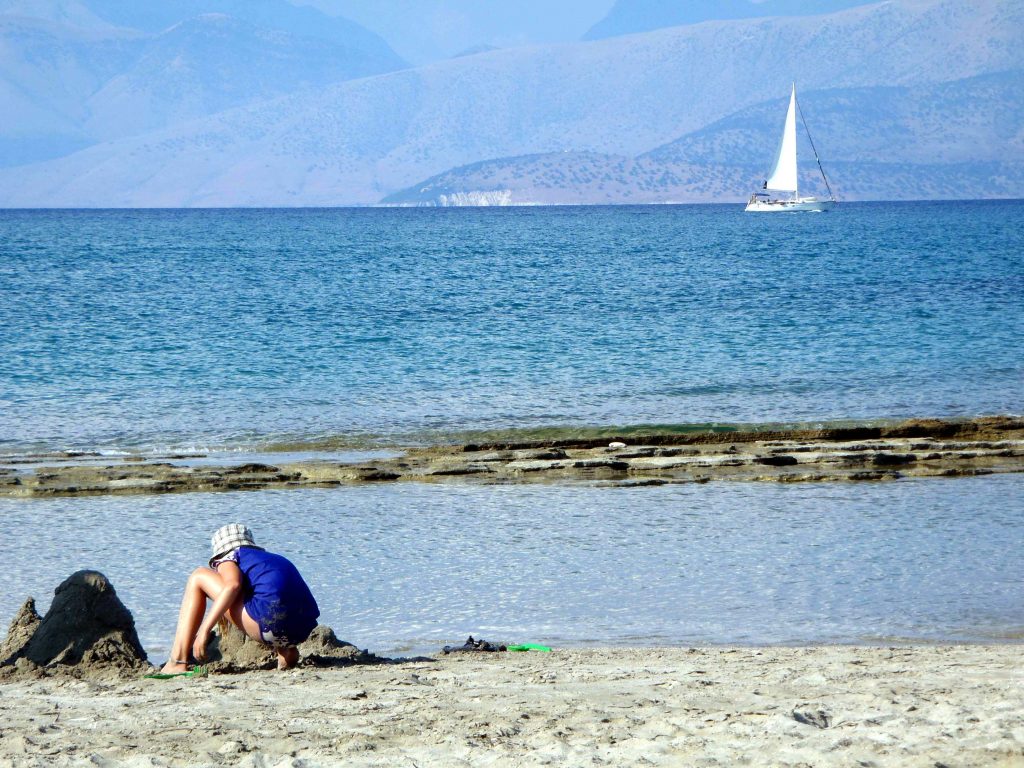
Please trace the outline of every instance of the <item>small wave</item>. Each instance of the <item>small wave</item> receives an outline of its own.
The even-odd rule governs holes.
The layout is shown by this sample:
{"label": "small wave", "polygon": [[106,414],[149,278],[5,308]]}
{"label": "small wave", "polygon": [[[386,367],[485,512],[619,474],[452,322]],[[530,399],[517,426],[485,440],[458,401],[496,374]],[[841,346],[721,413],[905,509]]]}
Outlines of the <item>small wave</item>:
{"label": "small wave", "polygon": [[620,439],[629,441],[646,436],[776,432],[783,431],[890,427],[904,419],[877,418],[776,422],[647,422],[631,424],[589,425],[559,424],[459,429],[434,428],[388,433],[355,432],[334,434],[254,435],[207,440],[149,441],[136,440],[122,444],[67,448],[50,448],[38,445],[0,444],[0,464],[34,463],[49,460],[159,459],[200,459],[217,456],[232,457],[249,457],[256,454],[297,454],[327,456],[358,453],[391,452],[430,446],[481,444],[510,444],[556,442],[562,443]]}
{"label": "small wave", "polygon": [[392,450],[439,445],[583,441],[618,438],[634,438],[647,435],[685,435],[706,433],[765,432],[887,426],[896,423],[898,419],[838,419],[812,422],[765,422],[759,423],[737,422],[650,422],[631,424],[589,425],[558,424],[474,429],[433,429],[408,431],[389,434],[351,434],[300,436],[247,441],[241,445],[217,447],[216,452],[243,452],[282,453]]}

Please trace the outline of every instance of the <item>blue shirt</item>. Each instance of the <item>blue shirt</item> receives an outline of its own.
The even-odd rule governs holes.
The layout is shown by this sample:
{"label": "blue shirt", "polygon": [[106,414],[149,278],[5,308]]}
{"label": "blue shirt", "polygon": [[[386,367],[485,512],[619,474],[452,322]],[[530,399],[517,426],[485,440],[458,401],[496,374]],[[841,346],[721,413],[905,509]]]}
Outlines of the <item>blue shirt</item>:
{"label": "blue shirt", "polygon": [[245,610],[259,626],[262,633],[272,633],[277,638],[286,638],[294,643],[302,643],[316,625],[320,612],[312,593],[294,565],[283,556],[252,547],[244,546],[236,549],[216,562],[215,567],[228,559],[237,564],[243,575],[243,597]]}

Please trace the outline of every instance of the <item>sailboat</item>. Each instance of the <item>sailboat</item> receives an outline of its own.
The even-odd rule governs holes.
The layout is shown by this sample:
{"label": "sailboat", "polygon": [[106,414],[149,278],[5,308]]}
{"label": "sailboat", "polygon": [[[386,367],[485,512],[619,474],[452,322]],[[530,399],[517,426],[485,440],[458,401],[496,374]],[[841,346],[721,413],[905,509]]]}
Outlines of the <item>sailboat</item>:
{"label": "sailboat", "polygon": [[[826,211],[834,207],[836,201],[821,164],[802,113],[796,99],[796,90],[794,83],[781,141],[772,172],[763,185],[763,191],[754,192],[744,210],[757,212],[780,211]],[[798,111],[830,197],[826,200],[813,197],[799,197],[798,188],[796,116]],[[773,198],[768,191],[790,193],[793,197],[783,198]]]}

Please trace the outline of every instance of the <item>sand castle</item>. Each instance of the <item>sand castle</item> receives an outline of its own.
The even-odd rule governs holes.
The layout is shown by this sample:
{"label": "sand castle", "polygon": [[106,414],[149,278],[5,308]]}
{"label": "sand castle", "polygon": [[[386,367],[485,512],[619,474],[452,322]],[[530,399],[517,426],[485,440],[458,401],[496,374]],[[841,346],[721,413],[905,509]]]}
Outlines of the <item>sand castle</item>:
{"label": "sand castle", "polygon": [[148,667],[147,657],[137,636],[134,619],[117,595],[111,583],[103,574],[96,571],[82,570],[71,575],[56,588],[52,604],[44,618],[37,615],[34,598],[28,598],[16,616],[0,649],[0,674],[23,673],[34,674],[41,670],[56,671],[72,671],[83,674],[103,674],[136,673]]}

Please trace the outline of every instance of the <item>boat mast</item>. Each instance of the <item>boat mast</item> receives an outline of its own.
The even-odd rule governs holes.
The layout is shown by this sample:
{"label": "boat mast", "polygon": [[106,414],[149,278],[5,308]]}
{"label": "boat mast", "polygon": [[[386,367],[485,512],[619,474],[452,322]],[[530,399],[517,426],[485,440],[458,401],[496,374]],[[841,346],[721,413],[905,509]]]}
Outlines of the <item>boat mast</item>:
{"label": "boat mast", "polygon": [[[794,200],[799,202],[798,179],[799,174],[798,153],[798,148],[794,137],[793,155],[794,171]],[[796,105],[798,110],[800,109],[796,97],[795,81],[792,84],[792,103]],[[802,118],[802,111],[801,113],[801,120]]]}
{"label": "boat mast", "polygon": [[[830,200],[835,200],[834,196],[824,171],[819,157],[801,108],[797,101],[797,107],[803,124],[815,157],[820,172],[822,176],[828,192]],[[794,85],[794,93],[795,91],[795,83]]]}

